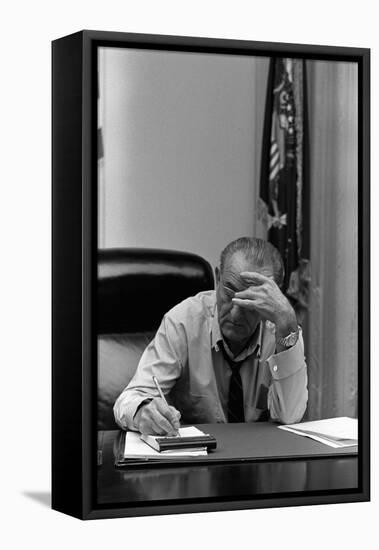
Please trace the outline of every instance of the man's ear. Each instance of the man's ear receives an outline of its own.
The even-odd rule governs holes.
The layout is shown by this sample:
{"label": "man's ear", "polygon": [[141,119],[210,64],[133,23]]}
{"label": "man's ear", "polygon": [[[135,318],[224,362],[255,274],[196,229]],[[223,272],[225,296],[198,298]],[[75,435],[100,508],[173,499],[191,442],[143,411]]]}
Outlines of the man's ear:
{"label": "man's ear", "polygon": [[215,268],[215,273],[216,283],[217,285],[220,281],[220,271],[218,267]]}

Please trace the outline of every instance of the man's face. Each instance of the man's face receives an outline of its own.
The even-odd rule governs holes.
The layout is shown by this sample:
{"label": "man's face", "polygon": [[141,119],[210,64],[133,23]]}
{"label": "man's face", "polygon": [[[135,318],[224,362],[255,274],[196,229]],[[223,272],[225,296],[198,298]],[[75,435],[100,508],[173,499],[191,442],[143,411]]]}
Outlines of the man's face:
{"label": "man's face", "polygon": [[250,263],[241,252],[236,252],[225,262],[223,273],[216,269],[216,295],[218,311],[218,318],[221,331],[226,340],[233,344],[243,344],[251,337],[261,319],[260,315],[255,311],[249,311],[231,302],[235,292],[244,290],[249,287],[240,277],[240,273],[246,271],[257,272],[269,277],[273,278],[273,271],[271,266],[257,267]]}

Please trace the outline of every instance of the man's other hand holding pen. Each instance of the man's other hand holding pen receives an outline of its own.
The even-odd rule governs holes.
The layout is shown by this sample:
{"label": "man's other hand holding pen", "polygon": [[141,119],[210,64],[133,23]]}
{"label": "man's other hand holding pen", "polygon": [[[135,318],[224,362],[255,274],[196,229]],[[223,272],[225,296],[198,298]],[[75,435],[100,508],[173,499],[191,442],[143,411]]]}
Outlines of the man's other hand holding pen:
{"label": "man's other hand holding pen", "polygon": [[162,435],[173,436],[178,435],[178,431],[180,427],[180,412],[172,406],[168,405],[157,379],[154,375],[153,380],[160,396],[161,397],[153,398],[147,403],[142,405],[137,411],[134,418],[134,422],[139,431],[143,434],[148,435]]}

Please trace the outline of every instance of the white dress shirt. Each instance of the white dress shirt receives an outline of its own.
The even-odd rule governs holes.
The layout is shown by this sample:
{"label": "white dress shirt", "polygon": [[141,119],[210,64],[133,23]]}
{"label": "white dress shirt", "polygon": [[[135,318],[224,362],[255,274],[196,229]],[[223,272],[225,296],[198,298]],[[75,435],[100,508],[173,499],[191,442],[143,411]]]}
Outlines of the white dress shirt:
{"label": "white dress shirt", "polygon": [[151,377],[156,376],[168,402],[180,411],[182,422],[187,424],[227,422],[227,408],[231,369],[220,347],[221,343],[234,362],[244,360],[240,372],[243,387],[245,422],[271,419],[286,424],[299,422],[303,417],[308,399],[306,366],[301,328],[297,343],[287,350],[276,353],[275,326],[269,322],[260,322],[248,346],[237,357],[233,357],[220,331],[217,313],[216,292],[212,290],[200,293],[185,300],[173,308],[165,315],[155,336],[142,355],[135,375],[116,401],[114,411],[116,422],[123,428],[137,430],[133,420],[139,405],[148,398],[160,397]]}

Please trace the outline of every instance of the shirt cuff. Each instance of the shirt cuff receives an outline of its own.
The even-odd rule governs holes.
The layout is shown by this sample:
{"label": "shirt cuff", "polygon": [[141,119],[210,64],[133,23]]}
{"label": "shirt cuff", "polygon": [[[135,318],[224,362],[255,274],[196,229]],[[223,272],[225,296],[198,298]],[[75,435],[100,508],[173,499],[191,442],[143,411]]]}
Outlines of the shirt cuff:
{"label": "shirt cuff", "polygon": [[134,422],[134,417],[138,409],[142,404],[146,400],[153,399],[145,395],[141,396],[136,396],[132,399],[129,398],[125,404],[126,398],[125,400],[117,401],[114,407],[114,414],[116,421],[121,428],[136,431],[138,431],[138,429]]}
{"label": "shirt cuff", "polygon": [[305,366],[304,350],[301,330],[299,330],[299,337],[295,345],[288,349],[273,355],[267,359],[271,374],[274,380],[279,380],[291,376]]}

